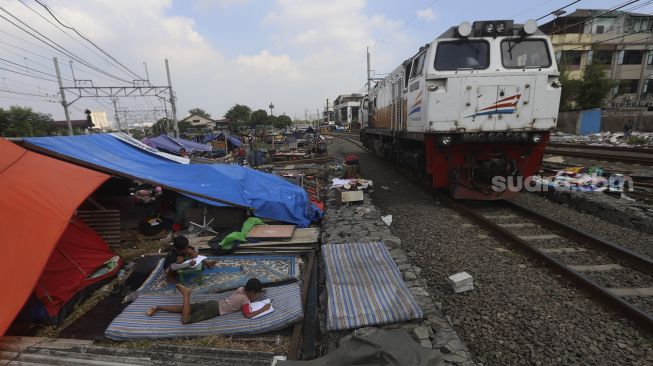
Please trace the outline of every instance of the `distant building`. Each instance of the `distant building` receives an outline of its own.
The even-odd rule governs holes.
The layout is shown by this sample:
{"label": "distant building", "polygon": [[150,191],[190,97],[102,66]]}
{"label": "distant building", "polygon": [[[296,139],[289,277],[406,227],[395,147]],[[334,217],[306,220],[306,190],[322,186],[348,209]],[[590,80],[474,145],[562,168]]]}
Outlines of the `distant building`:
{"label": "distant building", "polygon": [[340,95],[336,97],[333,103],[333,107],[334,117],[335,123],[341,125],[347,123],[358,122],[358,110],[360,106],[360,102],[363,100],[364,96],[360,94],[355,93],[353,94],[346,94]]}
{"label": "distant building", "polygon": [[187,137],[192,138],[205,135],[210,133],[214,131],[216,127],[218,121],[213,119],[202,116],[196,114],[192,114],[177,122],[179,123],[190,122],[191,127],[184,131],[184,133]]}
{"label": "distant building", "polygon": [[91,111],[91,118],[94,125],[94,128],[99,129],[106,131],[115,129],[113,121],[108,120],[106,112],[102,111]]}
{"label": "distant building", "polygon": [[603,15],[609,10],[579,9],[569,14],[555,19],[538,27],[550,36],[555,50],[555,56],[560,68],[566,70],[572,78],[581,78],[587,65],[594,64],[601,65],[607,75],[613,82],[613,86],[607,98],[608,105],[614,107],[638,107],[653,106],[653,36],[651,32],[653,28],[653,15],[613,11]]}
{"label": "distant building", "polygon": [[228,128],[230,123],[228,119],[221,119],[215,121],[215,127],[219,130],[224,130]]}

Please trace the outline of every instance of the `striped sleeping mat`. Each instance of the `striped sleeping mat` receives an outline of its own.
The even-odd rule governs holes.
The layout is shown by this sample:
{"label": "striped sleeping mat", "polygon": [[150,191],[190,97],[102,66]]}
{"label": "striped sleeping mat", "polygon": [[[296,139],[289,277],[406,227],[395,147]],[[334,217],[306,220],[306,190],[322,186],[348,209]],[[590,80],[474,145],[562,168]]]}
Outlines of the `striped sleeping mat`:
{"label": "striped sleeping mat", "polygon": [[[140,296],[117,317],[112,322],[104,332],[107,337],[114,340],[156,339],[183,337],[198,337],[216,334],[231,335],[264,333],[285,328],[303,319],[303,310],[299,284],[295,282],[287,285],[266,288],[262,298],[269,298],[273,299],[274,312],[255,319],[247,319],[239,312],[217,317],[196,323],[185,325],[181,323],[181,314],[169,313],[162,311],[151,317],[144,314],[151,307],[157,305],[180,305],[182,300],[181,295],[174,296],[144,295]],[[191,294],[191,303],[209,300],[219,300],[228,297],[231,291],[221,294],[196,293]]]}
{"label": "striped sleeping mat", "polygon": [[327,317],[327,330],[342,330],[403,321],[423,317],[422,311],[402,279],[400,272],[383,243],[379,242],[370,243],[340,244],[323,245],[322,249],[325,267],[328,296]]}

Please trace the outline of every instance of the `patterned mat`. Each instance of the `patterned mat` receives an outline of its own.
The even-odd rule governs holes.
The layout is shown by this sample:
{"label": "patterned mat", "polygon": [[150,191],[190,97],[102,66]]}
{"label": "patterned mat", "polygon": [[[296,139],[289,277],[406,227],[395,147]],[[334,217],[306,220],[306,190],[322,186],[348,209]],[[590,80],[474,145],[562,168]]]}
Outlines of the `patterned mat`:
{"label": "patterned mat", "polygon": [[409,320],[423,317],[422,311],[402,279],[400,272],[383,243],[379,242],[370,243],[340,244],[322,245],[322,252],[324,260],[328,295],[327,316],[327,330],[342,330]]}
{"label": "patterned mat", "polygon": [[[258,334],[283,329],[303,319],[302,299],[299,284],[295,283],[267,288],[261,297],[273,299],[273,312],[258,318],[250,319],[245,318],[240,311],[191,324],[181,324],[181,314],[174,313],[160,312],[153,316],[144,315],[150,307],[157,305],[181,305],[182,297],[178,294],[174,296],[142,295],[131,304],[118,316],[114,319],[105,331],[107,337],[114,340],[161,339],[183,337],[195,337],[219,334],[229,335],[250,334]],[[192,303],[203,301],[224,299],[230,295],[231,291],[222,294],[192,293],[191,298]]]}
{"label": "patterned mat", "polygon": [[[205,267],[202,271],[191,275],[185,274],[183,284],[186,286],[192,288],[195,293],[218,293],[244,286],[249,278],[258,278],[264,284],[278,283],[296,279],[299,277],[298,271],[299,259],[294,256],[276,256],[272,255],[260,256],[246,256],[229,256],[209,257],[208,259],[217,261],[216,266],[212,268]],[[161,259],[149,277],[136,292],[138,296],[146,294],[151,295],[165,295],[174,296],[178,295],[174,286],[167,282],[163,259]]]}

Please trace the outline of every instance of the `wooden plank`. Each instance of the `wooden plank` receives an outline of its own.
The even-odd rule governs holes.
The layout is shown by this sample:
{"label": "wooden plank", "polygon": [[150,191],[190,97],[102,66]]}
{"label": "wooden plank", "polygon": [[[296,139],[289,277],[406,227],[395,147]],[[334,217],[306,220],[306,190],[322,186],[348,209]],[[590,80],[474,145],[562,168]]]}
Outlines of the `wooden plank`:
{"label": "wooden plank", "polygon": [[[314,244],[318,243],[320,228],[298,228],[293,232],[293,236],[288,240],[281,240],[275,241],[267,240],[263,242],[247,243],[240,244],[239,247],[246,248],[250,246],[257,246],[261,247],[266,246],[296,245],[305,244]],[[189,244],[199,249],[209,249],[208,241],[213,237],[200,237],[190,238],[189,236]]]}
{"label": "wooden plank", "polygon": [[[294,325],[288,352],[288,360],[297,360],[298,352],[300,344],[302,340],[302,335],[303,321]],[[310,253],[308,263],[305,269],[304,274],[302,286],[302,304],[304,311],[304,315],[306,312],[308,293],[312,271],[314,265],[315,259],[315,253]]]}
{"label": "wooden plank", "polygon": [[291,239],[295,229],[295,225],[257,225],[248,233],[247,238],[250,239],[256,239],[260,240],[271,239]]}

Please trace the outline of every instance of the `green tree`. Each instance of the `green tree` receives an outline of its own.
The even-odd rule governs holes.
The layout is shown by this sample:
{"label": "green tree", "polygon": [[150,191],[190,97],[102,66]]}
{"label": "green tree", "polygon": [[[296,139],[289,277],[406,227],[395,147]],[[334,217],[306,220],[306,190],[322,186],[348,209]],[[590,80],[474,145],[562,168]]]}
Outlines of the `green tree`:
{"label": "green tree", "polygon": [[198,107],[191,109],[187,112],[191,115],[198,115],[206,118],[210,118],[211,116],[209,113],[200,108],[196,108]]}
{"label": "green tree", "polygon": [[582,81],[580,80],[570,78],[569,73],[564,66],[561,66],[559,79],[562,85],[561,93],[560,106],[560,111],[569,111],[574,109],[574,105],[577,100]]}
{"label": "green tree", "polygon": [[264,125],[269,123],[268,120],[268,115],[266,111],[261,109],[252,112],[250,119],[250,127],[254,127],[258,125]]}
{"label": "green tree", "polygon": [[604,69],[601,65],[594,64],[586,66],[578,95],[578,106],[583,109],[600,108],[610,89],[611,83],[609,79],[605,76]]}
{"label": "green tree", "polygon": [[44,136],[53,134],[56,129],[53,122],[54,122],[50,115],[42,113],[34,112],[30,107],[11,106],[8,110],[0,108],[0,136],[9,137],[25,137]]}
{"label": "green tree", "polygon": [[229,122],[229,129],[233,132],[237,131],[243,125],[249,123],[252,111],[249,107],[245,105],[235,104],[226,112],[224,116]]}
{"label": "green tree", "polygon": [[143,139],[145,136],[144,132],[143,131],[138,129],[133,129],[135,130],[130,131],[132,137],[139,140]]}
{"label": "green tree", "polygon": [[185,132],[191,128],[193,128],[193,126],[191,122],[189,121],[178,122],[178,128],[181,134]]}
{"label": "green tree", "polygon": [[274,126],[277,128],[284,128],[288,127],[292,125],[292,120],[289,116],[283,115],[281,115],[275,118],[277,119],[274,122]]}
{"label": "green tree", "polygon": [[158,136],[162,134],[166,134],[169,128],[168,127],[168,119],[164,117],[165,118],[158,119],[157,122],[152,125],[151,130],[152,128],[152,133],[154,136]]}

